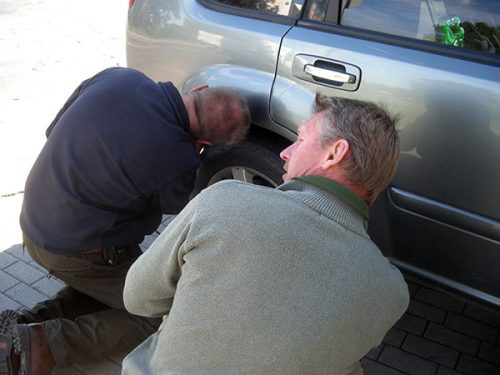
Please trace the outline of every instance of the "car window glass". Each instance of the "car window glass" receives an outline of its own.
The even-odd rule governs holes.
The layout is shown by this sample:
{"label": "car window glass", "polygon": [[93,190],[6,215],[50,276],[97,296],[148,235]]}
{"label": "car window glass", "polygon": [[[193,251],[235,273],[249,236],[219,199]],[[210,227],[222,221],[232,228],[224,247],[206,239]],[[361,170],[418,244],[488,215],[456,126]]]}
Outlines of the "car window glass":
{"label": "car window glass", "polygon": [[269,13],[298,18],[300,14],[302,7],[303,0],[217,0],[217,2],[231,6],[243,8],[260,11],[260,12]]}
{"label": "car window glass", "polygon": [[304,14],[304,18],[316,21],[321,21],[325,20],[326,15],[330,0],[309,0],[307,4]]}
{"label": "car window glass", "polygon": [[341,19],[341,24],[400,36],[429,41],[441,44],[495,54],[500,54],[500,0],[351,0],[343,0]]}

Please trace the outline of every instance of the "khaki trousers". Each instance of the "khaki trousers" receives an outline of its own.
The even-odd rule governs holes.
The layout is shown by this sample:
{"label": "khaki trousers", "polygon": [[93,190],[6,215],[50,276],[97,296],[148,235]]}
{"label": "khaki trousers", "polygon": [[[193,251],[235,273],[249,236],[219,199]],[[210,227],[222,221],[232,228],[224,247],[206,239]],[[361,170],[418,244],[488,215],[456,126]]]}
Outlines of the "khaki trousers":
{"label": "khaki trousers", "polygon": [[88,254],[80,253],[68,255],[62,255],[47,250],[36,245],[23,235],[24,244],[34,261],[47,270],[49,274],[58,278],[68,284],[51,299],[39,303],[30,311],[42,323],[52,355],[58,367],[67,367],[71,365],[95,362],[110,356],[127,354],[158,329],[161,322],[160,318],[146,318],[133,315],[125,310],[123,302],[123,290],[126,273],[136,258],[140,255],[140,251],[128,251],[122,254],[110,265],[105,261],[100,253]]}

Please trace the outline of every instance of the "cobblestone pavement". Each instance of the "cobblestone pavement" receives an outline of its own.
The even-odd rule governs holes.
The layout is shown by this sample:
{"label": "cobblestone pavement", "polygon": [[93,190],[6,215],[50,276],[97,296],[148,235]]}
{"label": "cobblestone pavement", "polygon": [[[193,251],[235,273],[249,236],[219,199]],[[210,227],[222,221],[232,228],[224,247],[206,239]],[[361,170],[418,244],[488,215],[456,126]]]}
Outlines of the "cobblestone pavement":
{"label": "cobblestone pavement", "polygon": [[[405,314],[388,333],[380,346],[372,350],[363,360],[365,375],[395,375],[399,374],[420,375],[455,375],[459,374],[482,375],[500,375],[500,311],[492,311],[485,307],[438,289],[418,279],[406,275],[411,297],[411,302],[408,310]],[[22,198],[22,194],[0,199],[0,244],[0,310],[24,307],[31,307],[37,302],[53,295],[63,285],[59,280],[47,278],[44,270],[34,263],[22,249],[17,221],[18,212]],[[70,369],[56,369],[54,375],[120,375],[121,356],[86,366],[76,366]],[[147,237],[142,245],[145,250],[163,228],[161,226],[156,234]],[[9,211],[13,213],[8,221],[4,218]]]}
{"label": "cobblestone pavement", "polygon": [[491,310],[485,307],[438,289],[416,278],[406,275],[411,297],[410,306],[404,315],[388,333],[379,347],[371,351],[363,361],[366,375],[394,375],[399,374],[422,375],[453,375],[464,374],[479,375],[483,374],[496,375],[500,374],[500,312]]}

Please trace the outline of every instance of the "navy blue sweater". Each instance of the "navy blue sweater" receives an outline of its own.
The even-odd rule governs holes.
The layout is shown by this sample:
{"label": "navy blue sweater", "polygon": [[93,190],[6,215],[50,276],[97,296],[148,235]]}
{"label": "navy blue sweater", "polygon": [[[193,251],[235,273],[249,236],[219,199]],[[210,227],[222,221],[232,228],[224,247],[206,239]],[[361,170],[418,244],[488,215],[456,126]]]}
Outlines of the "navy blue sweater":
{"label": "navy blue sweater", "polygon": [[83,82],[70,97],[47,131],[48,138],[27,179],[20,221],[24,234],[37,245],[58,252],[74,252],[96,248],[140,243],[146,235],[151,233],[158,227],[163,213],[177,214],[185,205],[194,186],[196,170],[200,163],[193,137],[188,133],[189,119],[180,94],[170,82],[156,83],[136,70],[124,68],[110,68]]}

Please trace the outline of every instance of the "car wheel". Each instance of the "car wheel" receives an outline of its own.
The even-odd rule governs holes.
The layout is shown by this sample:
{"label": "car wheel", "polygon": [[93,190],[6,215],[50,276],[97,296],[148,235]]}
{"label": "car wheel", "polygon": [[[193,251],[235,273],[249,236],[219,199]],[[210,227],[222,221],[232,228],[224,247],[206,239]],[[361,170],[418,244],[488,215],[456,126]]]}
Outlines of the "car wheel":
{"label": "car wheel", "polygon": [[231,179],[237,180],[262,186],[275,187],[282,183],[283,167],[283,161],[279,158],[277,149],[272,151],[254,142],[246,141],[239,144],[230,146],[216,146],[210,147],[203,151],[202,156],[202,164],[198,171],[196,185],[194,192],[195,195],[208,186],[220,181]]}

